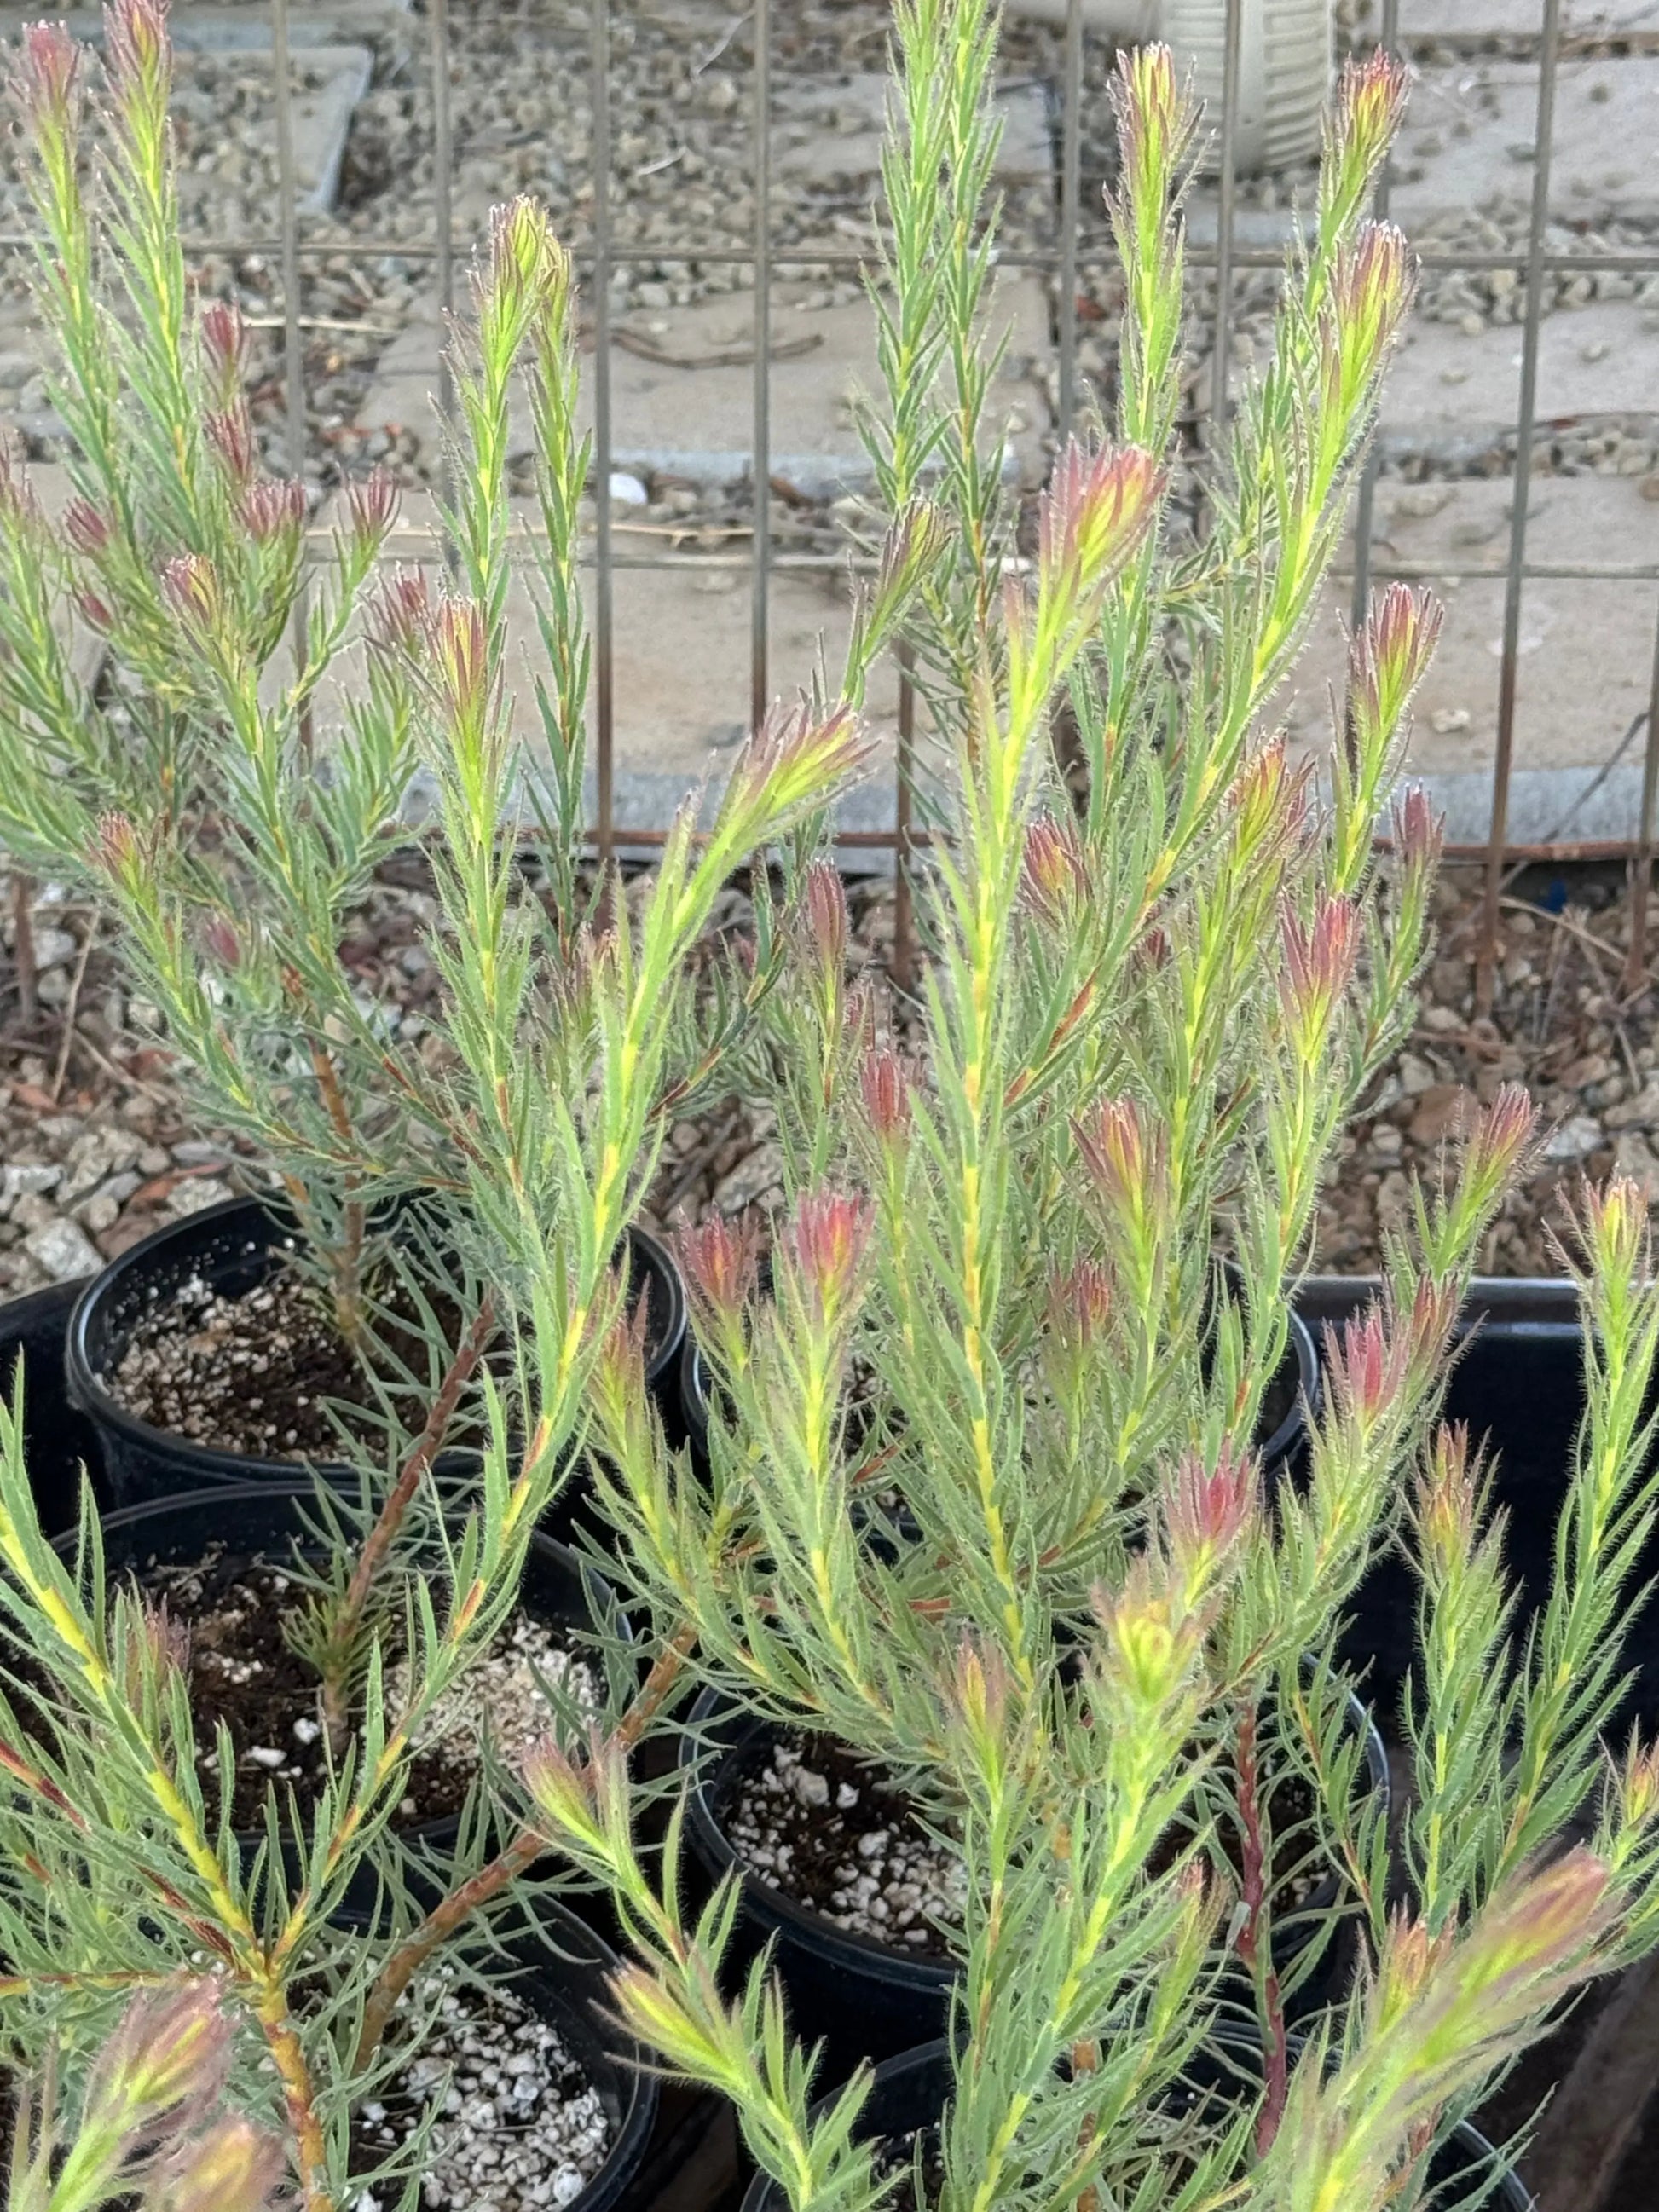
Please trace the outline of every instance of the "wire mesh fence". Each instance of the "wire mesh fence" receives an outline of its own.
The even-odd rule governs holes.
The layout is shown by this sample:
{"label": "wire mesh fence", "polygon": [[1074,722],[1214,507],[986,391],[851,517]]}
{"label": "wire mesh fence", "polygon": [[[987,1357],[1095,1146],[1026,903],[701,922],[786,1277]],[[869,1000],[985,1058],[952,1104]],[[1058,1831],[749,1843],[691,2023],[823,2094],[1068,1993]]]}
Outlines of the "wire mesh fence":
{"label": "wire mesh fence", "polygon": [[[748,711],[763,714],[771,690],[771,599],[780,574],[847,568],[846,550],[779,548],[773,531],[775,281],[805,266],[856,277],[865,257],[854,240],[841,252],[778,235],[772,148],[776,102],[772,59],[780,29],[771,0],[739,0],[724,38],[746,45],[751,236],[744,240],[634,238],[616,209],[611,122],[614,0],[591,0],[584,57],[592,200],[578,260],[592,321],[593,471],[593,839],[604,854],[617,845],[617,577],[624,570],[684,568],[684,553],[618,545],[608,495],[615,457],[613,291],[618,271],[676,260],[740,270],[753,301],[752,388],[746,469],[750,492],[747,546],[697,554],[701,566],[744,571],[750,592]],[[1645,960],[1646,908],[1659,801],[1659,621],[1655,623],[1638,821],[1620,837],[1518,844],[1510,837],[1527,590],[1545,579],[1623,586],[1659,586],[1659,565],[1613,543],[1596,561],[1540,558],[1532,549],[1530,489],[1539,419],[1540,339],[1549,284],[1563,271],[1642,278],[1659,273],[1659,241],[1607,252],[1565,247],[1551,240],[1552,160],[1562,56],[1573,46],[1559,0],[1540,0],[1525,236],[1497,248],[1428,244],[1419,255],[1425,271],[1502,273],[1521,290],[1514,417],[1504,443],[1513,454],[1512,495],[1502,554],[1406,559],[1377,532],[1380,452],[1373,453],[1361,483],[1346,584],[1356,614],[1376,581],[1426,577],[1502,588],[1502,617],[1496,658],[1496,734],[1486,836],[1454,848],[1485,860],[1484,969],[1489,976],[1505,870],[1523,858],[1627,855],[1635,873],[1632,973]],[[454,210],[457,139],[468,131],[452,95],[455,36],[449,0],[425,0],[422,58],[430,88],[433,235],[313,240],[301,227],[293,58],[301,11],[284,0],[246,9],[269,17],[277,179],[277,236],[191,239],[198,252],[268,253],[278,266],[288,463],[298,473],[307,453],[305,267],[318,256],[387,256],[428,268],[442,314],[457,306],[458,274],[473,243]],[[1087,402],[1079,336],[1092,265],[1109,252],[1109,235],[1085,204],[1086,0],[1052,0],[1058,15],[1054,182],[1049,236],[1004,251],[1003,266],[1037,272],[1050,286],[1054,438],[1065,439]],[[1217,134],[1214,238],[1193,242],[1188,264],[1204,274],[1212,301],[1207,388],[1200,392],[1189,434],[1202,449],[1227,415],[1240,285],[1283,263],[1283,246],[1254,243],[1240,227],[1237,133],[1248,0],[1214,0],[1224,18],[1221,111],[1207,119]],[[890,827],[842,830],[844,844],[897,854],[902,957],[905,857],[919,841],[911,808],[915,737],[915,696],[900,673]],[[1399,45],[1401,0],[1384,0],[1363,42]],[[626,842],[648,847],[663,827],[629,822]],[[432,368],[441,407],[447,398],[447,375],[434,344]],[[1390,185],[1383,179],[1377,212],[1387,213]]]}

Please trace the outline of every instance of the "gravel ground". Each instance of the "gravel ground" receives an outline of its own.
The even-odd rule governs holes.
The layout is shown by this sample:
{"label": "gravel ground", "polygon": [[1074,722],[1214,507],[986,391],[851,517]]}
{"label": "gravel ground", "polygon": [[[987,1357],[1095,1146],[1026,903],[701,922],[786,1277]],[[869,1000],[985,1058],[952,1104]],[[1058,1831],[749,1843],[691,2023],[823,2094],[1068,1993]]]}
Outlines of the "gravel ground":
{"label": "gravel ground", "polygon": [[[1480,872],[1462,864],[1446,868],[1440,889],[1440,941],[1413,1037],[1379,1079],[1346,1139],[1321,1218],[1316,1265],[1334,1273],[1368,1273],[1377,1265],[1379,1231],[1400,1216],[1413,1166],[1431,1172],[1462,1114],[1507,1080],[1530,1085],[1547,1132],[1535,1170],[1492,1231],[1482,1267],[1499,1275],[1555,1272],[1552,1237],[1581,1177],[1618,1167],[1659,1184],[1659,999],[1651,982],[1632,1000],[1620,990],[1627,915],[1622,871],[1611,866],[1529,871],[1514,882],[1504,916],[1504,958],[1490,1018],[1475,1016],[1473,968]],[[0,925],[0,1297],[80,1277],[160,1225],[230,1194],[237,1167],[234,1148],[187,1125],[167,1068],[102,948],[86,949],[86,915],[46,895],[37,915],[43,1006],[30,1028],[19,1026],[8,921]],[[781,1197],[781,1157],[764,1111],[731,1097],[673,1128],[647,1212],[653,1225],[775,1202]],[[402,1037],[422,1049],[434,977],[413,943],[427,895],[405,882],[378,886],[349,943],[365,994],[395,1003]],[[891,885],[871,878],[849,888],[854,965],[883,961],[891,945]],[[748,901],[735,890],[724,901],[716,926],[742,929]],[[73,1002],[74,1030],[65,1047],[62,1024]],[[0,877],[0,910],[9,915],[9,886]]]}

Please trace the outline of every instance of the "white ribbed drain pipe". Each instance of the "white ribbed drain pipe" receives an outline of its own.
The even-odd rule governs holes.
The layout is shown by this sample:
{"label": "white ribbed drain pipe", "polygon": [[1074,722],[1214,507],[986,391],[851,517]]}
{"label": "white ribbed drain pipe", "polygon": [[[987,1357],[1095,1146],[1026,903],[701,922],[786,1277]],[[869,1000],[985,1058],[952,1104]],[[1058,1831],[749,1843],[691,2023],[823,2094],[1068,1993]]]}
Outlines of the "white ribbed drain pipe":
{"label": "white ribbed drain pipe", "polygon": [[[1322,112],[1329,90],[1332,64],[1331,0],[1243,0],[1239,112],[1236,121],[1237,170],[1243,174],[1283,169],[1309,158],[1319,149]],[[1206,107],[1204,167],[1218,168],[1226,15],[1224,0],[1082,0],[1085,28],[1109,33],[1128,43],[1158,38],[1170,45],[1182,69],[1191,70],[1195,93]],[[1009,11],[1059,25],[1066,21],[1067,0],[1005,0]]]}

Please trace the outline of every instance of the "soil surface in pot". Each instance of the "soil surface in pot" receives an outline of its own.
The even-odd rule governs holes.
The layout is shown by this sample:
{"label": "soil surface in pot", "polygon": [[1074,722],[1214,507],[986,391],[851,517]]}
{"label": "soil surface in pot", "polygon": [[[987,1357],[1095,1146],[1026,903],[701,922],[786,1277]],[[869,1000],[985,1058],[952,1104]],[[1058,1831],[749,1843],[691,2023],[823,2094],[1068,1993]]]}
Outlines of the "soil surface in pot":
{"label": "soil surface in pot", "polygon": [[[961,1925],[965,1875],[957,1853],[924,1829],[907,1794],[881,1767],[863,1762],[830,1736],[792,1731],[765,1738],[745,1759],[719,1811],[720,1826],[740,1861],[762,1881],[841,1929],[927,1959],[944,1960],[952,1955],[943,1930]],[[1301,1777],[1291,1773],[1274,1778],[1267,1807],[1278,1870],[1273,1909],[1281,1917],[1302,1909],[1328,1877],[1318,1860],[1304,1863],[1304,1845],[1316,1811],[1312,1791]],[[1174,1835],[1148,1861],[1153,1872],[1173,1861],[1180,1839]],[[1224,1821],[1219,1830],[1222,1848],[1237,1869],[1241,1848]]]}
{"label": "soil surface in pot", "polygon": [[[222,1294],[197,1273],[147,1307],[136,1321],[119,1362],[103,1380],[125,1410],[168,1435],[207,1449],[265,1459],[340,1458],[342,1441],[328,1407],[372,1408],[374,1398],[361,1364],[337,1329],[317,1289],[286,1268],[240,1296]],[[392,1346],[422,1372],[424,1364],[412,1340]]]}
{"label": "soil surface in pot", "polygon": [[[283,1629],[304,1595],[289,1569],[262,1556],[212,1547],[196,1563],[152,1565],[137,1578],[148,1595],[165,1601],[168,1616],[186,1638],[190,1703],[198,1727],[198,1763],[204,1785],[216,1784],[220,1770],[214,1732],[222,1723],[228,1730],[236,1757],[232,1823],[244,1832],[263,1827],[268,1786],[273,1780],[294,1790],[305,1813],[328,1771],[315,1674],[289,1647]],[[566,1631],[520,1615],[507,1624],[489,1650],[438,1703],[427,1719],[397,1820],[402,1824],[441,1820],[458,1814],[478,1769],[484,1736],[509,1761],[545,1735],[550,1713],[538,1677],[597,1710],[601,1700],[597,1678]],[[395,1711],[404,1675],[401,1662],[386,1668],[386,1704]]]}
{"label": "soil surface in pot", "polygon": [[[424,2155],[420,2204],[432,2212],[533,2212],[569,2205],[599,2171],[610,2148],[613,2130],[596,2089],[556,2030],[507,1985],[486,1991],[468,1986],[445,1995],[433,2032],[416,2057],[354,2117],[352,2170],[364,2176],[396,2154],[415,2131],[428,2105],[436,2096],[439,2111]],[[400,2181],[364,2190],[353,2199],[354,2212],[390,2212],[403,2201]]]}
{"label": "soil surface in pot", "polygon": [[765,1739],[745,1760],[720,1809],[720,1825],[737,1855],[759,1879],[842,1929],[937,1960],[951,1956],[936,1923],[960,1924],[965,1875],[958,1853],[927,1833],[904,1791],[878,1766],[865,1764],[829,1736],[791,1732]]}

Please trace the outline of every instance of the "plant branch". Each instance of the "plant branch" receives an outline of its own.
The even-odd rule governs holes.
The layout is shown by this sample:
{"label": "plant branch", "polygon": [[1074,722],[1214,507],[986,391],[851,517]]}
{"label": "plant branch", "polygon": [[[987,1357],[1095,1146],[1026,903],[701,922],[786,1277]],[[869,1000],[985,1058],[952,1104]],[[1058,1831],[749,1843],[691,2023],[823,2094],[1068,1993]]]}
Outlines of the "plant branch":
{"label": "plant branch", "polygon": [[377,1578],[389,1554],[419,1486],[432,1467],[456,1413],[461,1398],[495,1332],[495,1300],[486,1296],[465,1340],[458,1346],[431,1404],[421,1433],[408,1455],[360,1553],[343,1596],[328,1612],[322,1696],[325,1723],[337,1756],[349,1729],[345,1692],[350,1661]]}

